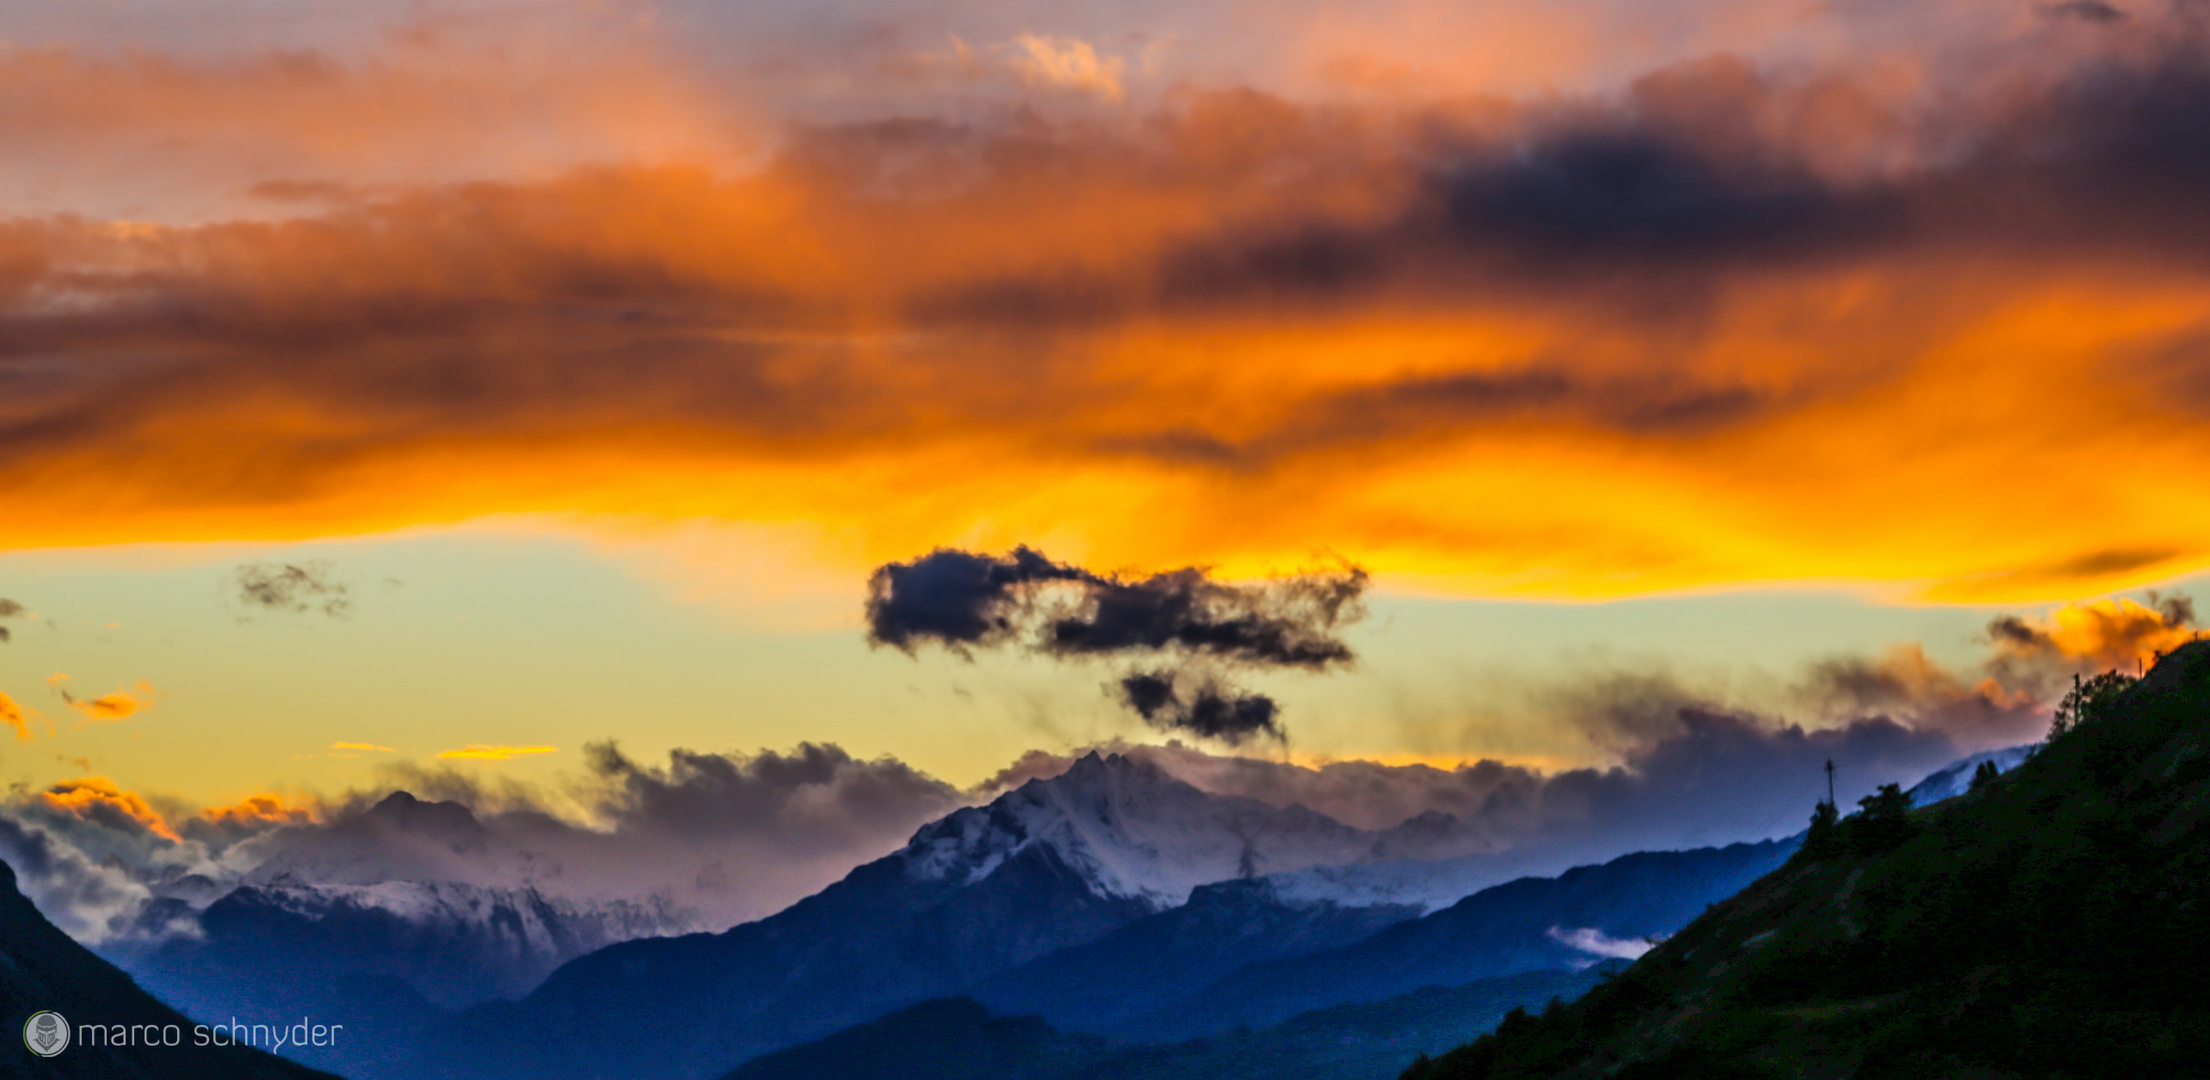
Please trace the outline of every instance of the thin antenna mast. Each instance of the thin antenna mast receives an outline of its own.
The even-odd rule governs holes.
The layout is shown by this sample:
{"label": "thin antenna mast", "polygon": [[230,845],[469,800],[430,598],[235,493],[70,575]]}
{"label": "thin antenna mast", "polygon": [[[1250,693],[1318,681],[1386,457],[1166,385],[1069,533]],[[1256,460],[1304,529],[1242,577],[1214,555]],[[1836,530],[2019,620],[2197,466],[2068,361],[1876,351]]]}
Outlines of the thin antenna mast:
{"label": "thin antenna mast", "polygon": [[1825,769],[1829,782],[1829,805],[1836,805],[1834,784],[1835,766],[1830,758],[1825,762]]}

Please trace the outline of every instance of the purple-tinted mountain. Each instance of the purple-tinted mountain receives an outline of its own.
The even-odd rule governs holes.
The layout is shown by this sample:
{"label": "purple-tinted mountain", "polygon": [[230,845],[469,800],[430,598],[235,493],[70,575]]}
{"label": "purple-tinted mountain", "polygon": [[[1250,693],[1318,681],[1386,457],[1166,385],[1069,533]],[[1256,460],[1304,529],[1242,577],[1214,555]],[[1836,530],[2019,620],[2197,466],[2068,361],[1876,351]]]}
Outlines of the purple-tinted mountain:
{"label": "purple-tinted mountain", "polygon": [[1208,794],[1135,759],[1092,754],[1059,777],[1033,781],[985,806],[963,809],[921,829],[907,846],[776,915],[726,932],[622,943],[569,963],[522,1001],[472,1008],[432,1030],[404,1076],[428,1078],[682,1078],[714,1076],[758,1054],[812,1039],[930,998],[967,993],[1001,973],[1045,955],[1093,941],[1139,919],[1181,906],[1199,886],[1263,873],[1415,856],[1420,837],[1358,830],[1300,806],[1276,808],[1254,800]]}

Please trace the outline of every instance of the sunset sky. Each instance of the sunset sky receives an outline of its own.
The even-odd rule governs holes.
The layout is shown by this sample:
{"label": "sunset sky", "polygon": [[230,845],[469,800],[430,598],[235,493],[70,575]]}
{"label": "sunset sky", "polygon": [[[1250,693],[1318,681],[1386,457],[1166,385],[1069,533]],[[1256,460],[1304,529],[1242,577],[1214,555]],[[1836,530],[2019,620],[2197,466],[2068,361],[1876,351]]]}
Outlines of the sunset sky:
{"label": "sunset sky", "polygon": [[[0,775],[18,798],[95,799],[171,819],[270,792],[303,806],[432,774],[556,790],[605,739],[641,760],[831,743],[972,789],[1029,752],[1183,738],[1215,754],[1449,766],[1485,758],[1542,771],[1632,763],[1674,731],[1617,718],[1692,704],[1814,731],[1885,715],[1963,752],[2033,739],[2072,672],[2124,666],[2191,636],[2210,561],[2210,22],[2201,4],[1962,0],[1163,3],[243,0],[84,0],[0,9],[0,722]],[[1372,576],[1346,665],[1241,675],[1280,703],[1285,739],[1226,746],[1148,725],[1101,688],[1123,674],[1114,661],[870,644],[863,612],[871,572],[945,548],[1002,555],[1021,545],[1120,581],[1194,565],[1227,582],[1359,567]]]}

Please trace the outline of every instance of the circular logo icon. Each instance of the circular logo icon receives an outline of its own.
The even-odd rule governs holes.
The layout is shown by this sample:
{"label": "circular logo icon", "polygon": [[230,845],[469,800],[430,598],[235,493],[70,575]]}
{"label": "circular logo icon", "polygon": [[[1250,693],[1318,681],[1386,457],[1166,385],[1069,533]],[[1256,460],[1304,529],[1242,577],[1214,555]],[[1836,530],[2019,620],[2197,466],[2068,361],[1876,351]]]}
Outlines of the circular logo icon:
{"label": "circular logo icon", "polygon": [[26,1047],[33,1053],[41,1057],[50,1058],[59,1054],[69,1045],[71,1034],[70,1024],[59,1014],[52,1011],[41,1011],[28,1018],[24,1026],[23,1035]]}

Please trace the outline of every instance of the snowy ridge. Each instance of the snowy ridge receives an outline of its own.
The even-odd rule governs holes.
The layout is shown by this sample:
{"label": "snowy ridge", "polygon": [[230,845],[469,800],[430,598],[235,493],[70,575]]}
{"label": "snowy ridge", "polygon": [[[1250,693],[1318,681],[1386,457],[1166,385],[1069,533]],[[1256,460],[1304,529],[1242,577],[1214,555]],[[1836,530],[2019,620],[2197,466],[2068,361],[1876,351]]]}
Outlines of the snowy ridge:
{"label": "snowy ridge", "polygon": [[450,882],[387,881],[366,885],[316,885],[282,884],[249,887],[251,896],[262,906],[318,921],[342,914],[379,912],[419,926],[470,930],[492,938],[511,938],[531,951],[548,954],[565,951],[581,940],[601,944],[630,938],[685,933],[697,929],[692,918],[668,902],[619,900],[585,901],[545,896],[533,888],[495,889]]}
{"label": "snowy ridge", "polygon": [[1101,896],[1141,899],[1160,909],[1181,905],[1198,885],[1318,866],[1371,861],[1389,852],[1394,835],[1358,830],[1297,804],[1277,809],[1254,799],[1208,794],[1138,759],[1091,753],[1057,778],[1034,780],[984,806],[962,809],[921,829],[900,853],[910,878],[967,885],[988,877],[1008,860],[1041,844]]}
{"label": "snowy ridge", "polygon": [[2038,743],[1985,752],[1965,758],[1929,775],[1907,791],[1913,806],[1923,806],[1962,794],[1969,789],[1972,773],[1983,762],[1994,761],[2001,772],[2008,772],[2024,761],[2039,747]]}
{"label": "snowy ridge", "polygon": [[561,963],[620,941],[685,933],[699,928],[692,916],[665,903],[547,897],[533,888],[497,889],[451,882],[387,881],[364,885],[310,885],[291,883],[241,887],[223,898],[208,913],[222,936],[207,947],[217,949],[282,939],[294,950],[316,950],[331,962],[349,961],[352,969],[397,974],[430,1000],[449,1007],[526,993]]}

